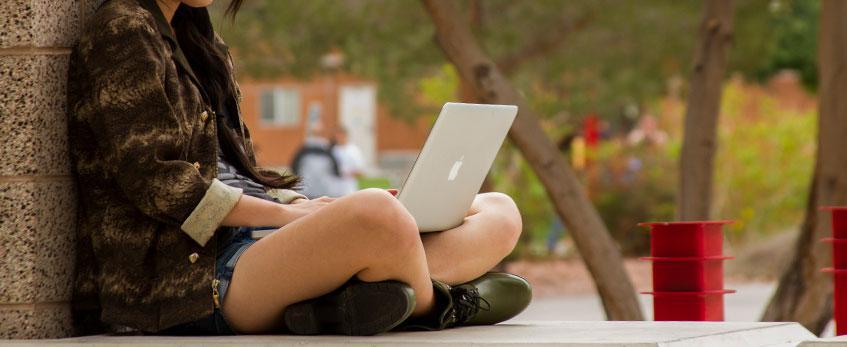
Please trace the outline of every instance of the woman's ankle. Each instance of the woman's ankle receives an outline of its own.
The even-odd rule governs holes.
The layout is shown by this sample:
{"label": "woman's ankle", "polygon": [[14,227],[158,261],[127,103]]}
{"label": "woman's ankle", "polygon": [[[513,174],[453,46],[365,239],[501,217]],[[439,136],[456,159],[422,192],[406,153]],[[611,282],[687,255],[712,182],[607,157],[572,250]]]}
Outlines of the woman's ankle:
{"label": "woman's ankle", "polygon": [[428,315],[434,311],[435,303],[435,296],[431,287],[431,286],[426,290],[415,291],[416,299],[416,305],[415,309],[412,314],[412,317],[422,317]]}

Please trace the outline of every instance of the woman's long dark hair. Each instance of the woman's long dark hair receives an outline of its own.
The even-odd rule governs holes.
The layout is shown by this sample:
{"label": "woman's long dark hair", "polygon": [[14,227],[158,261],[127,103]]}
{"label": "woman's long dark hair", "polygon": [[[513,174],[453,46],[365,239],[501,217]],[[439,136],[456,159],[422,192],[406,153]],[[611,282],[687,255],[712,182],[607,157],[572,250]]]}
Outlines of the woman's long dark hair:
{"label": "woman's long dark hair", "polygon": [[[292,175],[282,175],[274,171],[258,168],[255,162],[248,157],[243,146],[244,141],[233,128],[241,126],[234,120],[238,112],[235,81],[234,82],[228,55],[216,42],[215,35],[208,12],[205,8],[196,8],[180,5],[173,18],[172,23],[179,44],[215,110],[223,110],[229,118],[218,123],[221,148],[227,157],[235,159],[234,165],[246,173],[251,179],[270,188],[291,189],[299,183],[299,179]],[[244,0],[232,0],[226,11],[227,16],[234,19]]]}

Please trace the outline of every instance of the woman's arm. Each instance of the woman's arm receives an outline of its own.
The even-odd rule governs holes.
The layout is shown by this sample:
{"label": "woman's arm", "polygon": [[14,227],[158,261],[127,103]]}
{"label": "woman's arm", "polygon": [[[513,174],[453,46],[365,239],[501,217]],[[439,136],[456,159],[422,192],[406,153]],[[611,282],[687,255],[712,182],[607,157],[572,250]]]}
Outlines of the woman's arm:
{"label": "woman's arm", "polygon": [[312,200],[304,199],[293,200],[291,204],[282,204],[242,194],[239,200],[226,217],[222,221],[221,225],[226,226],[233,226],[256,227],[260,226],[281,227],[290,223],[297,219],[315,211],[335,200],[334,198],[324,197]]}
{"label": "woman's arm", "polygon": [[[297,197],[288,204],[282,204],[242,194],[235,206],[223,220],[221,225],[226,226],[233,226],[256,227],[262,226],[281,227],[290,223],[299,218],[309,214],[336,200],[336,198],[324,197],[316,199],[310,200],[306,198]],[[390,194],[397,196],[399,190],[395,189],[386,189]]]}

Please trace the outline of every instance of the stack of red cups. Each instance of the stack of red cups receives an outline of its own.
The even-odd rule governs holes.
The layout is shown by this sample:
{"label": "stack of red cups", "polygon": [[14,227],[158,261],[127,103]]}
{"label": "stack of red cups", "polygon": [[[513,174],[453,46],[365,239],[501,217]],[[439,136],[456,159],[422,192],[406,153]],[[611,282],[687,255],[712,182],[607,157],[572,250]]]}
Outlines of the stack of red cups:
{"label": "stack of red cups", "polygon": [[826,207],[823,209],[831,211],[832,220],[831,225],[832,237],[821,240],[832,244],[832,253],[833,267],[823,269],[823,271],[833,273],[834,279],[834,316],[836,328],[836,335],[847,335],[847,207]]}
{"label": "stack of red cups", "polygon": [[668,222],[642,223],[638,225],[650,227],[651,239],[651,256],[642,258],[652,262],[653,291],[642,293],[653,295],[654,321],[722,321],[724,317],[723,295],[735,291],[724,289],[723,276],[723,261],[732,257],[723,256],[723,226],[733,222],[729,221],[706,221],[702,222]]}

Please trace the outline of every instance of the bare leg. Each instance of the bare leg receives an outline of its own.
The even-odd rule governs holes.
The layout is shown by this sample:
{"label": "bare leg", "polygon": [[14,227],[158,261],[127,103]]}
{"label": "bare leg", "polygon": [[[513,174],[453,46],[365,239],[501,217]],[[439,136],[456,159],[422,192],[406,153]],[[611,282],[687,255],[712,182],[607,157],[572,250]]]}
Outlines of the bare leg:
{"label": "bare leg", "polygon": [[435,233],[424,234],[422,238],[432,278],[451,285],[461,284],[477,278],[492,268],[512,251],[519,237],[522,227],[522,222],[518,209],[511,198],[501,193],[486,193],[477,195],[463,224],[453,229]]}
{"label": "bare leg", "polygon": [[364,190],[338,200],[312,214],[299,219],[256,243],[243,254],[237,263],[230,288],[223,304],[223,311],[236,331],[247,333],[270,332],[282,326],[282,312],[288,305],[325,294],[339,287],[354,276],[364,281],[396,280],[409,284],[416,293],[415,315],[427,314],[433,303],[433,290],[423,247],[413,219],[396,199],[383,190]]}

